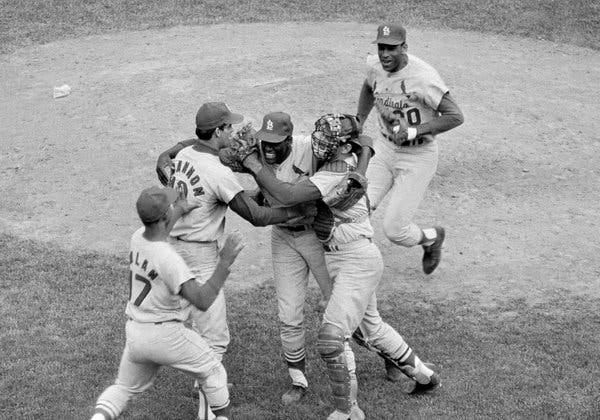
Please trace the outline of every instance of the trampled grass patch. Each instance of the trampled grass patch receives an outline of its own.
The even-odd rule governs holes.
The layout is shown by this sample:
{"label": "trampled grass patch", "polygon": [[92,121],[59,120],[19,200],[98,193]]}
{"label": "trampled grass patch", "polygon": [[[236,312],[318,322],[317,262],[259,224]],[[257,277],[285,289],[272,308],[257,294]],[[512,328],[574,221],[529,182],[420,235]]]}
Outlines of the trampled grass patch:
{"label": "trampled grass patch", "polygon": [[[600,347],[598,304],[596,300],[566,295],[549,297],[547,301],[530,306],[524,299],[499,301],[493,306],[478,306],[467,300],[424,300],[417,292],[406,291],[380,297],[383,318],[395,326],[423,359],[438,364],[443,380],[443,387],[435,394],[417,397],[402,394],[398,386],[385,380],[382,361],[375,355],[355,345],[360,385],[359,402],[370,418],[597,418],[600,414],[600,368],[596,350]],[[124,342],[124,307],[128,292],[126,259],[87,253],[70,253],[55,247],[2,235],[0,241],[3,252],[0,258],[1,315],[0,320],[1,341],[0,418],[87,418],[99,393],[114,380]],[[310,391],[302,405],[293,408],[283,407],[278,401],[288,382],[279,344],[274,289],[268,285],[243,292],[229,293],[228,304],[232,341],[225,363],[233,384],[232,397],[237,419],[294,419],[323,418],[330,411],[328,386],[323,366],[313,347],[321,314],[317,310],[318,294],[312,293],[307,301]],[[193,418],[197,409],[191,395],[191,379],[176,371],[164,368],[152,389],[131,402],[122,418]]]}

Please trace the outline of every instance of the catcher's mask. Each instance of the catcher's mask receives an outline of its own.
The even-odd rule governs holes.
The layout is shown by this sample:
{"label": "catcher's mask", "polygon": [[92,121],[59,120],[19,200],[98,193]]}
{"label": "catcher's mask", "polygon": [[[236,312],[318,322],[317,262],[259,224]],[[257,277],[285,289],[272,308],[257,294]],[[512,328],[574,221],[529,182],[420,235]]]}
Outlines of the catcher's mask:
{"label": "catcher's mask", "polygon": [[360,133],[359,127],[355,116],[348,114],[325,114],[318,119],[315,123],[315,129],[311,136],[311,141],[313,154],[318,160],[328,161],[336,154],[340,145],[349,141],[356,142]]}

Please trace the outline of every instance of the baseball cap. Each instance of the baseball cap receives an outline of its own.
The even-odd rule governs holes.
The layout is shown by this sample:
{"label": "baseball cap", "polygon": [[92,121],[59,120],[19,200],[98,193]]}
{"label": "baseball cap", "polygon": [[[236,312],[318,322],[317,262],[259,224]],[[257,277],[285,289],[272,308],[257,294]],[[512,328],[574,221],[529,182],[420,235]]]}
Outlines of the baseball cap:
{"label": "baseball cap", "polygon": [[147,223],[157,222],[167,211],[170,205],[176,201],[178,197],[178,193],[172,188],[167,187],[163,188],[153,186],[142,191],[136,203],[137,211],[142,222]]}
{"label": "baseball cap", "polygon": [[228,107],[224,102],[206,102],[199,109],[196,116],[196,127],[201,130],[208,130],[216,128],[223,124],[236,124],[242,122],[244,117],[240,114],[232,113]]}
{"label": "baseball cap", "polygon": [[372,43],[376,44],[397,45],[403,44],[406,40],[406,30],[401,25],[397,24],[383,24],[378,27],[377,32],[377,39]]}
{"label": "baseball cap", "polygon": [[271,112],[273,113],[266,114],[263,119],[263,123],[261,129],[256,133],[259,140],[271,143],[280,143],[293,133],[293,126],[290,115],[284,112]]}

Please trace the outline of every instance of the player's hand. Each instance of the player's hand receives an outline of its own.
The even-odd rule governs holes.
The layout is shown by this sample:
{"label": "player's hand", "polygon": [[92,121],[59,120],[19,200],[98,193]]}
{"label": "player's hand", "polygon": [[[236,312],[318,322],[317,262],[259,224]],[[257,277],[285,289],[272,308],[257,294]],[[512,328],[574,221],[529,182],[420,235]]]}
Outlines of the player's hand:
{"label": "player's hand", "polygon": [[156,170],[158,178],[162,185],[166,186],[169,182],[174,170],[174,164],[169,156],[168,152],[162,152],[157,159]]}
{"label": "player's hand", "polygon": [[241,233],[237,231],[234,231],[227,236],[223,246],[219,252],[219,258],[227,267],[231,266],[245,245],[242,241],[243,241],[243,237]]}
{"label": "player's hand", "polygon": [[404,119],[405,118],[397,118],[391,125],[391,132],[388,137],[397,145],[401,145],[404,141],[408,140],[408,125]]}
{"label": "player's hand", "polygon": [[174,204],[174,206],[176,206],[180,207],[182,211],[182,215],[183,215],[201,206],[201,204],[196,202],[192,203],[188,202],[187,198],[182,190],[178,190],[179,195],[177,199]]}
{"label": "player's hand", "polygon": [[249,169],[252,173],[257,174],[262,168],[262,163],[260,159],[260,157],[258,153],[252,153],[247,156],[242,162],[242,164],[245,168]]}
{"label": "player's hand", "polygon": [[298,204],[287,209],[290,219],[286,222],[291,225],[303,225],[312,224],[317,213],[317,208],[315,202],[307,202]]}

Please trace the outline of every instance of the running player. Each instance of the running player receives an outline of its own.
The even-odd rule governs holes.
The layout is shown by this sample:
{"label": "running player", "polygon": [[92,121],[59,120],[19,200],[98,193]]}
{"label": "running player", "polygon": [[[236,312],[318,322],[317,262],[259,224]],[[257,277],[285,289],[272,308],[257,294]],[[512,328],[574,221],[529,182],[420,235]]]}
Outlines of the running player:
{"label": "running player", "polygon": [[413,222],[413,218],[437,169],[438,159],[438,146],[435,136],[463,124],[463,116],[456,102],[436,70],[424,61],[407,53],[406,30],[398,24],[385,24],[378,27],[376,41],[379,56],[368,59],[368,71],[358,100],[357,117],[363,125],[374,105],[376,111],[379,130],[374,143],[375,155],[368,168],[369,194],[372,209],[376,208],[389,191],[390,199],[383,219],[383,230],[388,239],[395,244],[407,247],[421,245],[424,250],[422,262],[424,273],[431,274],[440,263],[442,247],[445,237],[445,230],[441,227],[422,228]]}
{"label": "running player", "polygon": [[212,305],[229,273],[230,267],[243,247],[240,234],[231,234],[220,251],[215,269],[202,285],[196,281],[191,271],[182,259],[168,242],[169,230],[175,220],[195,207],[182,198],[178,199],[178,193],[174,189],[153,187],[142,191],[136,203],[138,215],[144,225],[132,235],[129,255],[130,265],[129,281],[130,295],[125,311],[128,318],[126,325],[126,343],[115,383],[106,389],[98,398],[92,420],[115,420],[125,408],[129,398],[150,388],[161,366],[171,366],[194,377],[200,384],[199,394],[200,398],[198,419],[230,419],[230,405],[226,371],[216,354],[199,334],[185,327],[183,322],[187,320],[192,305],[201,311],[206,311]]}

